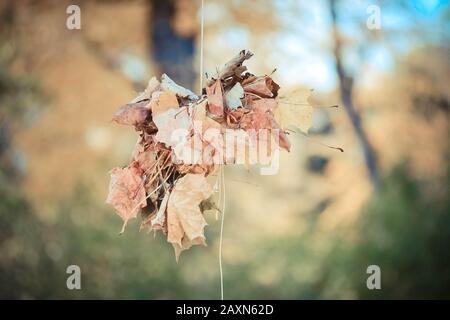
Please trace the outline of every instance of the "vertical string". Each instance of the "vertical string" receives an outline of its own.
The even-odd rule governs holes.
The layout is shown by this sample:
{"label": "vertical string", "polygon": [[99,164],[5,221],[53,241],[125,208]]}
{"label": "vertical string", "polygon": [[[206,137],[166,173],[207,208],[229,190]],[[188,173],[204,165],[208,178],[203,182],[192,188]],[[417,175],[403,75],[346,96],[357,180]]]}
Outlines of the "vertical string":
{"label": "vertical string", "polygon": [[[223,272],[222,259],[223,237],[224,222],[225,212],[226,207],[225,186],[225,182],[224,165],[220,165],[219,182],[219,205],[221,208],[221,223],[220,227],[219,250],[219,262],[220,284],[220,288],[221,300],[224,300]],[[204,0],[201,0],[201,16],[200,51],[200,86],[199,91],[202,96],[203,82],[203,78],[204,76],[203,71],[204,57],[203,59],[204,49]]]}
{"label": "vertical string", "polygon": [[221,220],[220,234],[219,245],[219,264],[220,278],[221,300],[224,300],[223,274],[222,261],[223,234],[224,224],[226,198],[225,195],[225,184],[224,165],[221,165],[220,170],[220,190],[222,195]]}
{"label": "vertical string", "polygon": [[200,86],[199,90],[200,96],[202,95],[203,83],[203,61],[204,41],[204,0],[201,0],[201,25],[200,44]]}

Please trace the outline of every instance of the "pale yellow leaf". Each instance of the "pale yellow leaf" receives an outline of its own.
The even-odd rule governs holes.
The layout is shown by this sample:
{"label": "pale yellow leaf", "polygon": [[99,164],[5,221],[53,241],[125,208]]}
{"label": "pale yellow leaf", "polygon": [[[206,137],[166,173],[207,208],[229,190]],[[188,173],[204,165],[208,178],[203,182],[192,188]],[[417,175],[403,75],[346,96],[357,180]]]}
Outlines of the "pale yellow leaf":
{"label": "pale yellow leaf", "polygon": [[296,90],[298,91],[283,93],[278,100],[278,108],[274,110],[274,114],[277,121],[283,128],[291,127],[295,127],[301,130],[302,132],[307,133],[312,126],[312,120],[314,109],[309,102],[311,90]]}

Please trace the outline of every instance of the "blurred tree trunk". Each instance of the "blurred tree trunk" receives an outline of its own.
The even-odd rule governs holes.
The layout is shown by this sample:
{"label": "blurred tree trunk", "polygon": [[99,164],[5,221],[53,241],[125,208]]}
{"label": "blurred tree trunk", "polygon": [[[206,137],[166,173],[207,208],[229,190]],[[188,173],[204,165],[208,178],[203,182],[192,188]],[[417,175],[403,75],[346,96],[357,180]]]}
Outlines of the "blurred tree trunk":
{"label": "blurred tree trunk", "polygon": [[193,67],[193,61],[195,46],[195,40],[194,36],[180,36],[173,28],[172,20],[175,15],[175,4],[176,0],[150,0],[152,16],[150,20],[151,36],[151,47],[153,58],[162,73],[168,74],[173,80],[181,85],[192,89],[196,78],[196,73]]}
{"label": "blurred tree trunk", "polygon": [[370,180],[375,189],[378,190],[380,186],[380,181],[376,158],[374,151],[371,146],[361,122],[361,118],[354,105],[352,96],[353,90],[353,79],[346,71],[343,65],[342,52],[342,41],[339,32],[338,19],[336,7],[336,0],[329,0],[329,5],[332,22],[334,41],[334,47],[333,52],[335,59],[335,66],[339,81],[339,89],[342,102],[347,114],[348,115],[363,152],[366,166]]}

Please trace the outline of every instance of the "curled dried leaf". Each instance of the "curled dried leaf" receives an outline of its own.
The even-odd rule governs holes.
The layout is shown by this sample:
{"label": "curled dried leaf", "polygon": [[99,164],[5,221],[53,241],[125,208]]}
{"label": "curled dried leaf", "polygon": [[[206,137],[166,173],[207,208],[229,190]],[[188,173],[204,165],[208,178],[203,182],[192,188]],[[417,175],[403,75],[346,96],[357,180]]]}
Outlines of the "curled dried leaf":
{"label": "curled dried leaf", "polygon": [[243,84],[243,88],[245,92],[251,93],[263,98],[272,98],[276,97],[280,88],[278,84],[277,84],[268,76],[264,76],[262,77],[255,77],[252,82],[247,81]]}
{"label": "curled dried leaf", "polygon": [[136,126],[136,127],[144,125],[148,119],[150,115],[150,111],[147,107],[150,101],[140,101],[142,102],[128,104],[120,107],[118,111],[113,115],[112,120],[119,124]]}

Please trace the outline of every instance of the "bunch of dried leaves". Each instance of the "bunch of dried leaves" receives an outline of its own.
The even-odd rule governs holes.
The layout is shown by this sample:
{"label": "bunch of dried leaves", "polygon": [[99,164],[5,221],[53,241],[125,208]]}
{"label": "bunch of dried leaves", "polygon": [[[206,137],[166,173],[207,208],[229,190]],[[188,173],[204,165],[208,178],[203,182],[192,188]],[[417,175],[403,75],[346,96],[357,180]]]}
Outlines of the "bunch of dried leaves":
{"label": "bunch of dried leaves", "polygon": [[[140,213],[142,218],[141,228],[150,231],[161,231],[174,248],[177,260],[182,251],[199,244],[206,245],[204,231],[207,224],[202,209],[214,207],[212,200],[213,188],[207,177],[212,175],[220,165],[236,163],[236,155],[225,148],[228,132],[268,130],[276,142],[270,146],[269,155],[274,148],[290,149],[290,143],[284,131],[279,124],[281,118],[286,126],[290,120],[302,130],[307,130],[310,125],[312,109],[302,107],[301,112],[289,105],[277,121],[275,115],[281,113],[277,110],[279,85],[269,76],[256,76],[248,72],[243,62],[251,57],[252,53],[244,50],[226,64],[216,77],[208,80],[201,97],[178,85],[164,74],[159,82],[155,77],[149,81],[147,88],[128,104],[120,108],[113,117],[113,121],[126,125],[134,126],[139,135],[132,157],[131,163],[126,167],[112,169],[107,203],[113,206],[124,222],[123,231],[129,219],[134,218]],[[187,159],[186,154],[196,154],[201,161],[194,161]],[[253,148],[254,144],[249,144],[246,148]],[[262,139],[257,133],[255,140]],[[207,134],[210,129],[216,134]]]}

